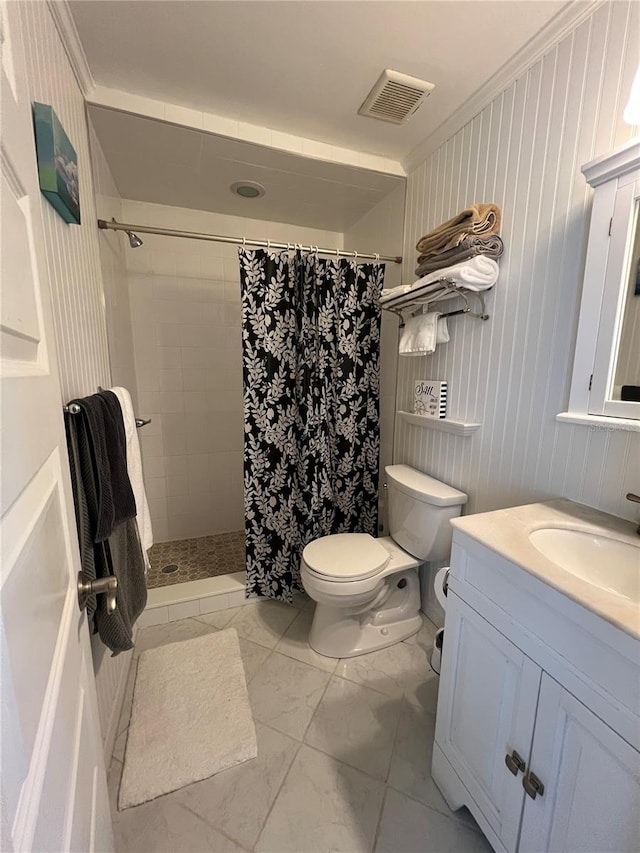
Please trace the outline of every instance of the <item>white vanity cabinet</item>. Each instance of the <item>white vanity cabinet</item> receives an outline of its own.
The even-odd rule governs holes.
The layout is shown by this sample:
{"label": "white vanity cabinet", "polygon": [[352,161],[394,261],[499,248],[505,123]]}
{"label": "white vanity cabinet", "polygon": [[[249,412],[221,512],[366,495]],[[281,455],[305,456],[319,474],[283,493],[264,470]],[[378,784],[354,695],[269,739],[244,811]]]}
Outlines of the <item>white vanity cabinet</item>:
{"label": "white vanity cabinet", "polygon": [[640,851],[640,708],[638,704],[639,646],[625,634],[485,547],[456,531],[451,564],[432,773],[452,809],[466,804],[497,851],[592,853]]}

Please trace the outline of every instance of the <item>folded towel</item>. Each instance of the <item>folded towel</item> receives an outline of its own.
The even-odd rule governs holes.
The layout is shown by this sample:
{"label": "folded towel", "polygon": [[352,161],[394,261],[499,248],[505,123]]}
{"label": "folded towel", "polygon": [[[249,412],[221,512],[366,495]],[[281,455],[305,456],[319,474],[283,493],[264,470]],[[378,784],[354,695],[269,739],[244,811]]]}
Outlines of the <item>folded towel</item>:
{"label": "folded towel", "polygon": [[440,344],[449,342],[450,338],[448,330],[447,320],[446,316],[439,316],[437,322],[436,340],[436,344]]}
{"label": "folded towel", "polygon": [[[440,314],[436,312],[429,313],[407,318],[399,346],[399,354],[406,356],[423,356],[434,352],[438,341]],[[445,326],[440,331],[441,342],[446,342],[449,338],[445,322]]]}
{"label": "folded towel", "polygon": [[116,527],[124,521],[136,515],[136,503],[127,470],[126,451],[126,437],[121,408],[117,396],[109,391],[100,391],[99,393],[71,401],[79,406],[80,412],[73,416],[74,420],[82,424],[87,434],[93,456],[96,479],[96,489],[98,497],[98,514],[94,530],[95,542],[102,541],[108,538]]}
{"label": "folded towel", "polygon": [[[500,269],[496,261],[483,255],[478,255],[463,262],[431,272],[410,285],[404,285],[391,289],[383,289],[380,300],[382,306],[398,296],[408,294],[414,291],[420,291],[420,296],[427,298],[430,293],[436,294],[443,289],[439,279],[446,278],[465,289],[479,291],[488,289],[496,283]],[[445,292],[441,292],[433,301],[445,300],[452,297]]]}
{"label": "folded towel", "polygon": [[137,514],[137,522],[140,539],[143,549],[146,568],[150,566],[148,551],[153,544],[153,536],[150,516],[143,476],[140,448],[132,401],[128,390],[122,387],[113,387],[112,391],[118,398],[122,412],[126,438],[126,456],[127,470],[135,499]]}
{"label": "folded towel", "polygon": [[430,272],[456,264],[480,254],[497,260],[503,253],[504,247],[502,239],[496,235],[486,237],[466,236],[458,246],[443,252],[435,253],[431,252],[421,254],[417,260],[418,265],[414,273],[420,278]]}
{"label": "folded towel", "polygon": [[419,253],[446,251],[458,245],[467,236],[488,236],[499,233],[501,216],[499,207],[492,203],[488,204],[484,203],[470,206],[420,239],[416,246]]}

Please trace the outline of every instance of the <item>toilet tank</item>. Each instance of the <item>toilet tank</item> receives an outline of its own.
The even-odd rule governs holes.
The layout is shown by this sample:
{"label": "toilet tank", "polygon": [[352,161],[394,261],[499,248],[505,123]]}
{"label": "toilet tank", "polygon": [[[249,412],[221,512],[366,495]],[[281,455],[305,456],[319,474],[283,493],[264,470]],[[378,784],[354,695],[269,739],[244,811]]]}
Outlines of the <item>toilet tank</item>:
{"label": "toilet tank", "polygon": [[466,494],[407,465],[392,465],[385,468],[388,496],[389,534],[402,548],[421,561],[436,561],[449,559],[453,531],[448,521],[460,515],[462,506],[468,501]]}

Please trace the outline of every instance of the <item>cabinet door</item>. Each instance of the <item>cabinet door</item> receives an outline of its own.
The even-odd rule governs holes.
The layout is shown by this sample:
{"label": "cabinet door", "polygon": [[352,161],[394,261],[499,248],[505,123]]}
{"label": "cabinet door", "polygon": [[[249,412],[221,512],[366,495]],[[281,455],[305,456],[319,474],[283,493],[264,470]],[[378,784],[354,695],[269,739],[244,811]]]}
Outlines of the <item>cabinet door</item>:
{"label": "cabinet door", "polygon": [[516,850],[524,797],[521,771],[514,776],[505,765],[505,756],[515,749],[528,765],[541,673],[541,669],[449,589],[436,728],[436,741],[482,813],[507,850]]}
{"label": "cabinet door", "polygon": [[545,674],[542,679],[530,769],[544,784],[544,794],[533,799],[526,795],[520,846],[522,853],[531,853],[563,851],[586,853],[636,853],[640,848],[640,754],[630,745],[556,682]]}

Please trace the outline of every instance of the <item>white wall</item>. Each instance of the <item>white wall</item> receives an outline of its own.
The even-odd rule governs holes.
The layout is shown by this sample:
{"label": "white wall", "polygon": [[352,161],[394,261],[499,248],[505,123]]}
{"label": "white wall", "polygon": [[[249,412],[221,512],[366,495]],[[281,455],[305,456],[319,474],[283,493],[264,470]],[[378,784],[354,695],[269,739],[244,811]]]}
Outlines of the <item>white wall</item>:
{"label": "white wall", "polygon": [[[404,224],[405,186],[401,185],[386,197],[347,231],[344,236],[344,249],[389,255],[400,255],[402,251]],[[390,312],[383,310],[381,332],[380,382],[380,483],[384,482],[384,467],[393,463],[393,441],[396,401],[396,377],[398,345],[398,317]],[[402,266],[387,261],[384,288],[396,287],[402,283]],[[380,489],[380,502],[379,527],[386,523],[384,508],[384,491]]]}
{"label": "white wall", "polygon": [[[136,250],[126,249],[139,406],[139,414],[153,419],[141,432],[143,462],[155,541],[162,541],[195,537],[244,528],[243,491],[243,431],[239,269],[236,246],[142,234],[144,245]],[[124,221],[174,229],[342,248],[343,235],[339,233],[125,200],[123,212]]]}
{"label": "white wall", "polygon": [[556,423],[555,416],[566,409],[585,252],[591,194],[579,170],[581,164],[629,139],[632,130],[622,122],[622,113],[639,57],[640,6],[619,2],[604,5],[408,175],[405,244],[405,281],[412,277],[417,239],[473,201],[495,201],[502,207],[505,250],[498,284],[487,299],[490,320],[485,323],[462,316],[450,321],[451,342],[426,359],[400,359],[399,408],[409,408],[414,378],[447,379],[450,384],[450,415],[483,423],[473,437],[459,437],[398,423],[396,430],[396,461],[405,461],[470,493],[470,513],[561,495],[633,519],[635,508],[623,499],[626,492],[640,489],[640,433]]}
{"label": "white wall", "polygon": [[[111,385],[97,219],[89,150],[89,137],[83,96],[69,63],[46,3],[23,3],[20,8],[28,67],[29,87],[32,99],[53,106],[77,153],[82,225],[67,225],[44,199],[41,204],[47,264],[51,287],[54,324],[62,393],[61,407],[69,398],[94,393],[98,385]],[[107,759],[111,756],[119,707],[116,700],[119,687],[123,687],[130,657],[128,653],[115,658],[103,655],[107,648],[99,644],[94,650],[94,663],[101,725]]]}

